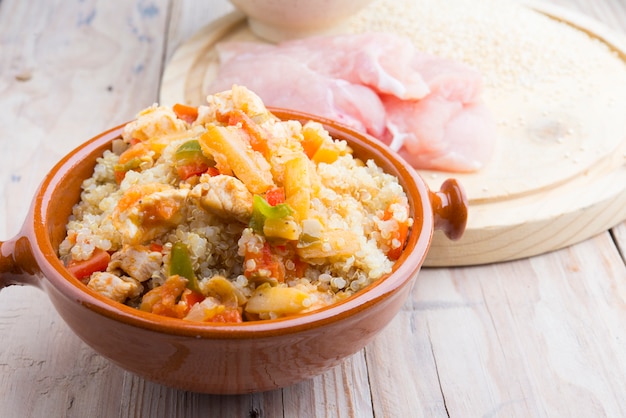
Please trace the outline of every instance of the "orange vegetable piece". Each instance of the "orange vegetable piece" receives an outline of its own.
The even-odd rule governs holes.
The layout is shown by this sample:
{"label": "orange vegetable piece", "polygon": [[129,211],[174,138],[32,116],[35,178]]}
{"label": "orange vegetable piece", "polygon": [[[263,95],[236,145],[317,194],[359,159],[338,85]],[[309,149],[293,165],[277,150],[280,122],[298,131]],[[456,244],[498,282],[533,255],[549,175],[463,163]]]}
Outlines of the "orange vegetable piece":
{"label": "orange vegetable piece", "polygon": [[320,135],[316,130],[312,129],[303,129],[303,139],[301,143],[303,147],[305,153],[311,160],[315,154],[324,141],[324,137]]}
{"label": "orange vegetable piece", "polygon": [[253,150],[261,153],[266,158],[268,158],[270,153],[267,140],[269,134],[240,109],[233,109],[225,115],[221,115],[221,120],[231,126],[240,125],[244,131],[249,135],[249,142]]}
{"label": "orange vegetable piece", "polygon": [[177,302],[185,290],[188,280],[178,275],[172,275],[162,285],[151,290],[144,295],[140,306],[140,310],[153,313],[160,315],[177,318],[182,318],[189,312],[189,306],[184,302]]}
{"label": "orange vegetable piece", "polygon": [[340,154],[336,146],[332,143],[327,143],[322,143],[313,156],[312,159],[315,163],[326,163],[331,164],[337,160]]}
{"label": "orange vegetable piece", "polygon": [[197,107],[190,106],[178,103],[173,106],[172,109],[179,119],[183,120],[188,123],[193,123],[197,119],[198,115],[198,111]]}
{"label": "orange vegetable piece", "polygon": [[240,308],[230,308],[232,309],[227,309],[222,312],[218,313],[212,317],[206,320],[205,322],[222,323],[242,323],[242,314]]}
{"label": "orange vegetable piece", "polygon": [[[261,154],[251,149],[245,138],[245,133],[235,127],[230,127],[217,126],[211,124],[207,126],[207,131],[199,138],[199,142],[205,155],[211,155],[219,164],[222,158],[238,178],[245,184],[250,192],[260,194],[266,192],[269,188],[274,186],[274,184],[269,164]],[[218,169],[223,170],[218,165]]]}
{"label": "orange vegetable piece", "polygon": [[198,303],[202,302],[205,298],[204,294],[192,290],[188,288],[183,291],[181,298],[181,302],[182,301],[186,304],[188,308],[190,308],[197,303]]}
{"label": "orange vegetable piece", "polygon": [[269,205],[274,206],[280,204],[285,203],[285,192],[284,188],[280,187],[276,187],[270,189],[266,192],[265,199]]}
{"label": "orange vegetable piece", "polygon": [[279,282],[283,282],[285,277],[285,267],[277,255],[273,253],[269,244],[265,241],[263,248],[259,253],[253,252],[246,252],[244,259],[244,265],[245,269],[244,274],[249,280],[258,281],[266,281],[271,279],[275,279]]}
{"label": "orange vegetable piece", "polygon": [[90,277],[92,273],[106,270],[111,258],[108,252],[99,248],[96,248],[89,259],[85,260],[72,260],[68,263],[67,268],[77,279],[81,280]]}
{"label": "orange vegetable piece", "polygon": [[[390,238],[390,243],[396,240],[401,243],[398,247],[392,248],[388,251],[387,256],[390,260],[397,260],[402,253],[408,235],[409,229],[408,220],[405,222],[398,222],[398,228],[392,234]],[[389,207],[385,211],[382,219],[385,221],[392,219],[393,215]]]}

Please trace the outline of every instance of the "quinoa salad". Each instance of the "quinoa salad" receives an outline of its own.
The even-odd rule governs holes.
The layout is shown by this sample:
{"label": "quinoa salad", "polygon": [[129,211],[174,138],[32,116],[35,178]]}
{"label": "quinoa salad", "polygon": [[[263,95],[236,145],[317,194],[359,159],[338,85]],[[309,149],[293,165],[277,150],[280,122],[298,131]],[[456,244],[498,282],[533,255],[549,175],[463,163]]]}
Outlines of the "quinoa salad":
{"label": "quinoa salad", "polygon": [[259,97],[245,87],[234,85],[231,90],[208,96],[206,105],[195,107],[178,104],[171,107],[154,105],[140,112],[135,120],[125,126],[119,139],[98,159],[92,176],[83,182],[80,202],[75,205],[67,225],[67,234],[59,249],[59,257],[71,273],[93,290],[110,299],[149,313],[192,321],[230,323],[278,318],[312,311],[343,300],[391,272],[394,263],[402,251],[413,220],[409,215],[408,199],[397,178],[384,172],[374,161],[357,159],[345,141],[335,139],[317,122],[281,121],[268,111]]}

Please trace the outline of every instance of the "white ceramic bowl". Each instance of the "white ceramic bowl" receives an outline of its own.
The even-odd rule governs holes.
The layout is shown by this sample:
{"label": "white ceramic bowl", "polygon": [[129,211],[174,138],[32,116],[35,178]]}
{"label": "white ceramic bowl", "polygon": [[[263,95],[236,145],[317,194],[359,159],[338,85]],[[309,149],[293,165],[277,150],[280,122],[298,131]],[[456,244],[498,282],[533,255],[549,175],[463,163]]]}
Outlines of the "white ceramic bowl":
{"label": "white ceramic bowl", "polygon": [[237,0],[230,0],[232,4],[248,16],[250,28],[257,36],[273,42],[279,42],[285,40],[310,36],[334,34],[341,32],[343,24],[352,16],[369,4],[372,0]]}

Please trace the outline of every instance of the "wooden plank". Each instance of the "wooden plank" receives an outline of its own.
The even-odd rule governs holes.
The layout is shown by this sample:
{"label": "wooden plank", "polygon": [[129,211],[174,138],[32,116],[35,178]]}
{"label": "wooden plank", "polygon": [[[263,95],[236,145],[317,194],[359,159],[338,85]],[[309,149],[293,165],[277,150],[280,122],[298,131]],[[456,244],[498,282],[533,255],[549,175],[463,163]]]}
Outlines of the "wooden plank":
{"label": "wooden plank", "polygon": [[611,233],[615,241],[616,246],[617,246],[624,261],[626,264],[626,221],[612,229]]}
{"label": "wooden plank", "polygon": [[195,34],[211,20],[210,17],[216,17],[226,15],[234,10],[233,5],[227,1],[193,1],[173,0],[170,23],[167,35],[166,55],[166,61],[170,60],[173,54],[181,45]]}
{"label": "wooden plank", "polygon": [[366,361],[363,350],[349,358],[341,365],[320,376],[290,387],[283,389],[284,411],[284,416],[303,417],[307,416],[324,417],[373,417],[372,404],[369,387]]}
{"label": "wooden plank", "polygon": [[[93,135],[132,118],[138,110],[153,103],[157,96],[155,88],[161,73],[161,55],[167,0],[146,4],[140,1],[126,2],[123,7],[115,8],[104,7],[95,0],[81,2],[73,7],[61,7],[48,2],[36,9],[18,1],[2,1],[2,25],[6,34],[2,44],[3,58],[0,63],[4,77],[0,131],[3,140],[0,173],[9,183],[2,183],[2,194],[10,205],[4,205],[0,211],[1,218],[7,220],[1,227],[0,233],[6,237],[14,235],[17,231],[40,181],[53,164],[70,150]],[[121,30],[110,31],[110,27],[120,27]]]}
{"label": "wooden plank", "polygon": [[623,324],[626,319],[626,269],[608,233],[603,234],[565,250],[514,262],[470,268],[423,271],[413,294],[412,307],[415,317],[428,326],[420,332],[426,332],[430,341],[441,387],[450,416],[623,416],[626,412],[626,401],[621,394],[626,392],[626,355],[622,347],[626,332]]}
{"label": "wooden plank", "polygon": [[[148,416],[153,417],[189,416],[208,417],[243,416],[255,417],[292,416],[305,417],[309,416],[358,417],[373,416],[365,359],[362,351],[346,360],[346,362],[322,375],[283,389],[247,395],[223,396],[200,394],[176,390],[152,383],[128,373],[124,375],[124,385],[121,392],[120,407],[120,417]],[[118,397],[111,399],[118,403]]]}
{"label": "wooden plank", "polygon": [[234,396],[224,396],[208,395],[174,390],[154,383],[148,382],[141,378],[127,374],[124,380],[124,387],[121,398],[119,414],[120,418],[127,417],[152,417],[156,418],[181,417],[198,417],[215,418],[230,416],[248,417],[279,416],[283,415],[283,400],[281,391],[275,391],[262,394]]}
{"label": "wooden plank", "polygon": [[550,0],[549,3],[567,8],[567,9],[583,13],[588,16],[601,22],[605,25],[614,30],[623,32],[626,28],[626,8],[624,3],[618,0],[604,1],[572,0]]}
{"label": "wooden plank", "polygon": [[0,352],[0,411],[7,416],[35,417],[40,416],[97,416],[103,412],[114,416],[116,408],[109,400],[119,398],[123,374],[121,370],[94,352],[75,336],[58,316],[43,292],[33,288],[5,288],[0,295],[0,334],[4,340]]}
{"label": "wooden plank", "polygon": [[[368,363],[375,416],[392,417],[447,417],[445,400],[440,387],[438,373],[425,315],[414,312],[409,301],[401,312],[373,343],[366,347],[366,356]],[[427,271],[422,274],[430,275]]]}
{"label": "wooden plank", "polygon": [[[0,25],[2,36],[0,115],[0,174],[4,180],[0,184],[0,193],[3,203],[0,207],[0,237],[4,240],[17,233],[40,181],[53,164],[72,148],[105,129],[131,119],[137,111],[155,101],[161,68],[164,33],[167,20],[167,0],[121,2],[110,8],[108,1],[89,0],[71,3],[39,2],[36,7],[27,2],[5,0],[0,3]],[[43,293],[37,289],[13,287],[0,292],[0,334],[3,340],[0,350],[0,415],[29,417],[44,416],[116,416],[125,373],[82,343],[61,320]]]}

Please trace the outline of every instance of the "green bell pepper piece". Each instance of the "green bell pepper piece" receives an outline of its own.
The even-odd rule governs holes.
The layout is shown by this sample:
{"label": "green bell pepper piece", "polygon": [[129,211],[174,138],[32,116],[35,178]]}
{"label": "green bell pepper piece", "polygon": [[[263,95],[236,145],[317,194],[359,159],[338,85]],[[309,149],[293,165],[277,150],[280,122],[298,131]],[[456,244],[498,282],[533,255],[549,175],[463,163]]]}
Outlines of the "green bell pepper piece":
{"label": "green bell pepper piece", "polygon": [[278,204],[274,206],[270,205],[261,195],[253,195],[253,211],[249,226],[257,232],[262,234],[264,224],[266,219],[278,219],[286,217],[292,214],[293,212],[289,205],[285,203]]}
{"label": "green bell pepper piece", "polygon": [[192,262],[187,246],[182,242],[178,241],[173,245],[170,256],[170,263],[169,276],[178,275],[189,280],[187,286],[190,290],[201,293],[198,282],[193,269]]}

